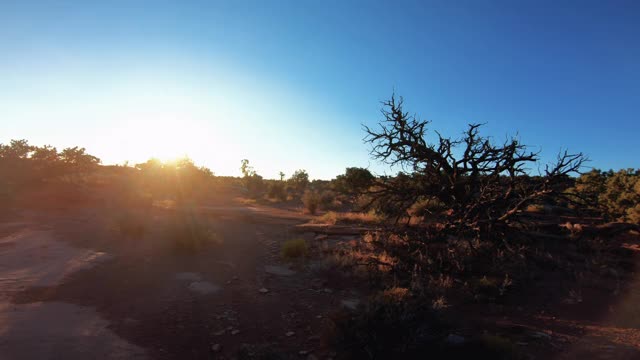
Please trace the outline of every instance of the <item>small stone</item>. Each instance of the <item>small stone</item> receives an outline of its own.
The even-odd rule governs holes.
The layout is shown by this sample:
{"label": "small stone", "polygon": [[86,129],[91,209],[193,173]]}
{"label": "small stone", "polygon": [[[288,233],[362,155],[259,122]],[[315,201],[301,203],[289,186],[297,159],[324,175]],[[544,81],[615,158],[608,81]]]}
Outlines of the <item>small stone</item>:
{"label": "small stone", "polygon": [[291,336],[295,335],[295,332],[291,331],[290,331],[285,334],[287,337],[291,337]]}
{"label": "small stone", "polygon": [[238,329],[234,330],[231,331],[231,335],[236,335],[241,332],[239,331],[241,330],[236,330]]}
{"label": "small stone", "polygon": [[219,344],[214,344],[213,346],[212,344],[211,350],[214,352],[219,352],[221,349],[221,345]]}
{"label": "small stone", "polygon": [[548,334],[544,332],[539,331],[535,331],[530,334],[530,335],[532,338],[550,340],[551,338],[552,337]]}
{"label": "small stone", "polygon": [[324,317],[321,315],[317,315],[316,317],[317,319],[321,319]]}
{"label": "small stone", "polygon": [[259,288],[259,292],[263,294],[265,294],[269,292],[269,290],[265,288],[261,288],[260,290]]}
{"label": "small stone", "polygon": [[328,293],[333,293],[333,290],[332,290],[328,288],[324,288],[323,291],[323,292]]}
{"label": "small stone", "polygon": [[227,331],[224,329],[221,330],[214,333],[214,336],[220,336],[222,335]]}
{"label": "small stone", "polygon": [[302,355],[303,356],[308,354],[308,351],[304,350],[300,350],[302,351],[299,351],[299,355]]}
{"label": "small stone", "polygon": [[360,302],[358,299],[346,299],[341,301],[341,305],[346,308],[351,310],[355,310],[357,309]]}
{"label": "small stone", "polygon": [[464,343],[465,343],[466,339],[463,337],[459,335],[454,334],[450,334],[446,337],[445,342],[452,345],[460,345]]}

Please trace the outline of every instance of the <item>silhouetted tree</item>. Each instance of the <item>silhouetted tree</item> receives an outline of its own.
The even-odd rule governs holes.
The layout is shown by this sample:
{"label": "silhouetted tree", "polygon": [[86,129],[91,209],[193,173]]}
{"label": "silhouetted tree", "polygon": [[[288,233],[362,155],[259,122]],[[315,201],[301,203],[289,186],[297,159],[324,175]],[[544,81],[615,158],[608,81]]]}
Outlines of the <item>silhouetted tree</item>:
{"label": "silhouetted tree", "polygon": [[429,122],[420,120],[404,111],[402,101],[392,96],[390,100],[383,102],[382,114],[384,118],[376,130],[365,126],[366,140],[372,146],[371,153],[374,158],[403,169],[398,176],[379,181],[374,188],[368,191],[373,203],[383,204],[385,208],[399,218],[405,214],[411,205],[420,200],[434,200],[447,210],[432,216],[441,218],[445,227],[439,234],[445,238],[449,234],[481,240],[505,239],[503,235],[510,223],[518,221],[519,211],[534,202],[557,196],[569,174],[578,172],[586,159],[582,154],[561,153],[554,164],[546,166],[542,174],[536,177],[528,176],[528,166],[535,164],[539,159],[538,154],[530,151],[515,138],[507,139],[504,143],[494,144],[490,138],[479,135],[481,124],[470,124],[461,138],[452,139],[435,132],[436,142],[428,142],[427,135]]}

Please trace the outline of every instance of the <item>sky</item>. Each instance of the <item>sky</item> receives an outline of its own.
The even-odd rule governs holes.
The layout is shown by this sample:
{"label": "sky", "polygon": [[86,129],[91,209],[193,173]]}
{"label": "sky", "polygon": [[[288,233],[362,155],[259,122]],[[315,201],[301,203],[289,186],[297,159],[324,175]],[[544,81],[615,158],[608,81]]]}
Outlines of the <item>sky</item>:
{"label": "sky", "polygon": [[290,176],[296,169],[306,169],[312,178],[331,179],[350,166],[367,167],[379,174],[395,172],[371,158],[362,125],[375,125],[381,119],[380,102],[395,93],[405,98],[405,110],[431,122],[431,128],[449,136],[459,136],[468,123],[486,123],[483,132],[499,141],[514,134],[551,162],[561,149],[588,154],[591,166],[605,169],[640,168],[640,1],[313,1],[309,0],[235,1],[58,1],[0,0],[0,143],[26,138],[33,145],[81,146],[107,164],[142,162],[151,157],[169,159],[186,155],[220,175],[240,175],[240,160],[246,158],[263,177],[277,178],[279,170]]}

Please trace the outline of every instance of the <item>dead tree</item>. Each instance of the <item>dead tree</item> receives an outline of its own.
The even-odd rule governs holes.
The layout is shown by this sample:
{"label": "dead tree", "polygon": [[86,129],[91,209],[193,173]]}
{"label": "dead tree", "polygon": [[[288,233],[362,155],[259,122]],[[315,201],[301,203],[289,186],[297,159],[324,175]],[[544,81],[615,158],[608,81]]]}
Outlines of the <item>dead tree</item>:
{"label": "dead tree", "polygon": [[[496,145],[489,137],[480,135],[481,124],[470,124],[460,139],[446,138],[436,131],[428,133],[429,121],[420,120],[404,111],[402,99],[397,100],[393,95],[390,100],[383,102],[383,119],[377,128],[364,127],[367,134],[365,141],[371,145],[371,154],[373,158],[403,169],[397,176],[383,178],[367,192],[372,202],[394,216],[402,216],[417,201],[434,201],[443,211],[433,212],[432,217],[441,217],[444,225],[443,235],[453,235],[481,240],[504,241],[504,232],[507,227],[520,220],[519,213],[532,203],[559,196],[570,174],[579,172],[586,158],[582,153],[572,154],[565,152],[559,154],[555,163],[547,166],[536,176],[530,176],[531,167],[539,162],[539,153],[531,151],[514,137]],[[427,140],[430,134],[436,140],[432,142]]]}

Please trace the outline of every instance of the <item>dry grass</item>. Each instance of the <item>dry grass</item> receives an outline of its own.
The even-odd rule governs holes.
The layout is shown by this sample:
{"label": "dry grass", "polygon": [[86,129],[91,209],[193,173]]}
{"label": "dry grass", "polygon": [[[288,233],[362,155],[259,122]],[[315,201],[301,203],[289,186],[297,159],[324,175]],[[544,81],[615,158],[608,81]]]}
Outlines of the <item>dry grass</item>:
{"label": "dry grass", "polygon": [[385,218],[373,211],[365,213],[355,212],[338,212],[330,211],[312,220],[312,223],[333,225],[340,224],[380,224],[384,222]]}

